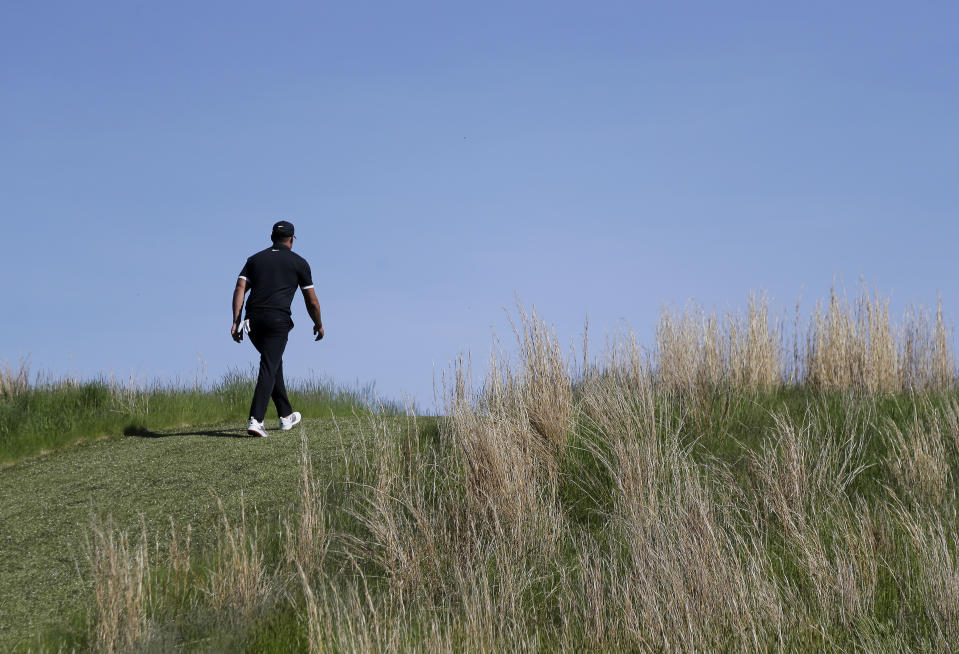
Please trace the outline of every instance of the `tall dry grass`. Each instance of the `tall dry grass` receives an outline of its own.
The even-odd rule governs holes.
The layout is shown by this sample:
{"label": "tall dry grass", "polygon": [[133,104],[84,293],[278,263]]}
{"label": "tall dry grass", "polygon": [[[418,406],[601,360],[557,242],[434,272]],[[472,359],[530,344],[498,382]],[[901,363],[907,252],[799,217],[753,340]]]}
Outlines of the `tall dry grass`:
{"label": "tall dry grass", "polygon": [[291,516],[286,516],[283,521],[283,531],[285,535],[285,559],[287,564],[295,567],[301,575],[306,571],[310,572],[322,566],[329,546],[329,539],[326,510],[324,502],[324,489],[320,481],[314,474],[305,436],[301,436],[301,448],[299,460],[299,501],[296,509]]}
{"label": "tall dry grass", "polygon": [[588,444],[603,472],[613,481],[613,502],[608,516],[613,549],[604,553],[605,567],[597,567],[594,554],[581,553],[583,570],[593,576],[587,580],[592,605],[604,607],[601,614],[594,614],[590,620],[599,627],[597,635],[610,634],[610,639],[598,638],[591,644],[599,648],[630,643],[632,647],[698,650],[733,647],[755,649],[767,640],[769,631],[779,629],[781,612],[775,586],[757,565],[755,554],[763,548],[754,534],[735,529],[738,522],[734,502],[717,502],[718,495],[732,499],[739,495],[725,466],[706,467],[694,459],[688,446],[682,444],[678,426],[658,407],[650,384],[638,400],[630,390],[608,382],[594,385],[585,399],[598,439]]}
{"label": "tall dry grass", "polygon": [[906,536],[904,550],[915,557],[915,562],[904,581],[911,592],[911,598],[918,606],[921,613],[932,625],[931,644],[941,651],[955,651],[959,635],[959,543],[956,534],[958,525],[954,511],[948,516],[927,509],[918,511],[900,504],[891,510]]}
{"label": "tall dry grass", "polygon": [[767,389],[781,382],[783,373],[779,335],[781,328],[770,323],[769,298],[764,295],[750,294],[745,313],[729,311],[721,318],[715,310],[708,314],[693,302],[680,313],[672,312],[667,308],[663,309],[656,331],[656,349],[658,377],[661,382],[670,387],[695,392],[702,389],[726,386],[736,389]]}
{"label": "tall dry grass", "polygon": [[5,397],[12,397],[18,395],[30,387],[30,381],[29,362],[25,360],[21,360],[18,366],[14,367],[9,362],[3,362],[0,366],[0,398]]}
{"label": "tall dry grass", "polygon": [[865,287],[854,305],[833,288],[826,310],[817,305],[810,323],[806,355],[806,383],[826,389],[854,388],[872,392],[886,392],[948,387],[955,381],[955,361],[950,344],[951,332],[945,324],[940,298],[934,318],[924,307],[909,307],[898,325],[892,322],[889,312],[889,299],[876,294],[871,297]]}
{"label": "tall dry grass", "polygon": [[955,358],[952,349],[952,331],[945,321],[940,298],[934,313],[921,306],[910,306],[897,323],[890,315],[890,299],[875,293],[871,295],[864,285],[858,297],[852,300],[833,286],[827,304],[817,303],[807,323],[805,338],[800,339],[799,309],[797,304],[791,354],[785,344],[790,340],[783,319],[773,320],[768,295],[749,294],[746,311],[708,312],[692,302],[681,312],[664,307],[657,326],[655,354],[657,375],[662,384],[694,394],[718,387],[762,391],[790,382],[804,386],[832,390],[853,389],[868,392],[888,392],[946,388],[955,383]]}
{"label": "tall dry grass", "polygon": [[93,619],[91,623],[90,641],[95,651],[108,653],[132,651],[149,629],[151,571],[145,525],[138,545],[131,543],[129,532],[117,531],[94,520],[85,548],[93,585]]}
{"label": "tall dry grass", "polygon": [[231,521],[219,497],[217,501],[221,516],[217,536],[214,561],[204,589],[211,607],[219,613],[234,613],[240,619],[249,619],[269,593],[270,583],[257,519],[248,524],[245,505],[242,496],[239,521]]}
{"label": "tall dry grass", "polygon": [[472,515],[499,529],[521,533],[537,533],[536,529],[528,529],[529,516],[545,516],[554,504],[559,457],[573,426],[573,383],[557,336],[534,312],[520,311],[514,329],[519,345],[519,364],[515,367],[503,353],[493,349],[482,393],[474,393],[469,368],[461,358],[453,370],[453,392],[447,402],[449,433],[455,446],[453,463],[462,471],[466,503]]}

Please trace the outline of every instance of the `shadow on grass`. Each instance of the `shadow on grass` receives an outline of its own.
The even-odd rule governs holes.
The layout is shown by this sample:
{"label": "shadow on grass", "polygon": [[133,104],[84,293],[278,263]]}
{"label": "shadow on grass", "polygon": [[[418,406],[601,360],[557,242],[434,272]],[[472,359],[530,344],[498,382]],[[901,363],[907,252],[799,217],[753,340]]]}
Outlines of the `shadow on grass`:
{"label": "shadow on grass", "polygon": [[160,438],[180,436],[199,436],[227,438],[257,438],[259,437],[249,435],[244,428],[220,429],[198,429],[178,431],[160,432],[153,431],[136,424],[125,427],[123,433],[126,436],[134,436],[146,438]]}

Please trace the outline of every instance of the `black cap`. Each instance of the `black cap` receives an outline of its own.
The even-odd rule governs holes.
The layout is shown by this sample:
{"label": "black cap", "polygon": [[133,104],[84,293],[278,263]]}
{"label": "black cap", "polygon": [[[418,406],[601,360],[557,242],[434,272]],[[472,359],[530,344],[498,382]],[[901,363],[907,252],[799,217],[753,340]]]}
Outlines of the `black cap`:
{"label": "black cap", "polygon": [[294,236],[294,228],[293,224],[287,221],[279,221],[273,225],[271,237],[272,240],[284,239]]}

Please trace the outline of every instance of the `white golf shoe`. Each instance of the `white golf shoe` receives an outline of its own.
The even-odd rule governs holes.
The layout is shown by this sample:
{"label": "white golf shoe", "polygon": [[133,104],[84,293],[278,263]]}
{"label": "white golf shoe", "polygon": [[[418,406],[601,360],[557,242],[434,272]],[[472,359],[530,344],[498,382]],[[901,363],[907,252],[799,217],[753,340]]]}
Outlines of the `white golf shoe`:
{"label": "white golf shoe", "polygon": [[298,412],[294,412],[286,417],[280,417],[280,429],[284,431],[290,430],[297,424],[301,421],[301,414]]}
{"label": "white golf shoe", "polygon": [[258,421],[251,417],[249,423],[247,430],[248,434],[265,438],[269,435],[266,431],[263,423]]}

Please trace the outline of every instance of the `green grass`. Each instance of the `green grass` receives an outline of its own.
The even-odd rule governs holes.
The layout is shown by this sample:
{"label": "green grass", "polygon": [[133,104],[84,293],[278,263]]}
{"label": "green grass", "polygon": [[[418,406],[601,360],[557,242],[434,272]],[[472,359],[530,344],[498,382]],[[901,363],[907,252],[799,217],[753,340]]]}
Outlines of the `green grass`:
{"label": "green grass", "polygon": [[[66,642],[82,649],[87,643],[85,612],[92,602],[82,556],[82,544],[92,516],[109,517],[116,528],[139,534],[141,514],[151,538],[164,550],[171,518],[178,526],[192,525],[194,549],[202,559],[214,549],[219,497],[232,520],[240,513],[241,499],[260,526],[269,569],[279,566],[278,518],[296,501],[299,434],[274,432],[269,439],[244,439],[242,427],[235,422],[166,430],[153,423],[128,430],[131,436],[92,443],[16,463],[0,471],[0,651]],[[906,426],[921,407],[937,407],[959,399],[959,391],[922,394],[872,395],[784,388],[764,393],[715,393],[706,407],[687,406],[681,396],[660,397],[669,406],[668,419],[680,427],[681,441],[699,462],[723,461],[744,490],[753,484],[750,457],[764,446],[775,428],[774,415],[785,412],[799,425],[808,417],[822,441],[845,438],[852,431],[863,435],[864,449],[858,458],[868,466],[846,493],[872,506],[884,503],[894,482],[889,475],[890,448],[880,428],[886,419]],[[247,621],[217,614],[203,604],[173,612],[170,596],[160,622],[170,639],[153,639],[158,651],[306,651],[302,599],[293,580],[287,599],[270,603]],[[332,530],[361,542],[369,536],[356,518],[362,475],[352,467],[379,443],[367,417],[346,415],[346,402],[337,417],[308,417],[300,428],[308,440],[315,476],[329,482],[326,490]],[[560,463],[559,504],[579,535],[606,549],[605,529],[615,490],[586,443],[601,436],[586,423],[578,425]],[[889,560],[890,568],[881,568],[876,605],[862,631],[874,634],[874,645],[891,650],[929,648],[929,616],[914,604],[900,574],[916,565],[915,554],[903,543],[900,560]],[[563,609],[555,592],[561,571],[574,564],[573,552],[551,561],[528,560],[535,580],[523,598],[521,610],[541,636],[542,649],[557,647],[554,632]],[[450,488],[449,444],[439,421],[424,420],[401,460],[422,457],[429,459],[427,493],[431,505],[449,500],[428,494]],[[829,623],[822,630],[800,629],[784,635],[786,648],[802,650],[853,650],[864,645],[855,639],[856,630]],[[770,519],[766,543],[776,574],[802,593],[810,591],[801,565]],[[387,572],[369,560],[359,562],[376,602],[387,596]],[[330,557],[347,585],[349,559]],[[409,638],[428,625],[428,616],[413,614],[423,623],[405,626]],[[951,483],[955,485],[957,457],[950,449]],[[833,525],[829,518],[820,523],[828,544]],[[497,571],[491,561],[489,575],[495,584]],[[210,560],[200,561],[198,569],[209,569]],[[582,632],[582,645],[588,645],[590,633]],[[149,398],[151,407],[168,401]],[[174,409],[163,414],[173,421]]]}
{"label": "green grass", "polygon": [[[191,524],[196,549],[211,548],[219,513],[215,499],[220,497],[229,516],[238,515],[241,497],[249,510],[265,525],[275,522],[276,516],[292,502],[296,492],[297,460],[300,446],[298,432],[272,432],[268,439],[249,438],[234,424],[168,431],[154,437],[133,436],[98,442],[17,463],[0,472],[0,652],[31,641],[49,628],[53,640],[71,630],[62,618],[80,614],[91,600],[84,576],[82,545],[93,516],[109,517],[116,528],[138,533],[142,513],[150,537],[168,538],[170,518],[179,525]],[[329,470],[338,453],[365,441],[363,418],[306,418],[299,429],[308,436],[316,473]],[[265,623],[257,627],[260,641],[271,628]]]}
{"label": "green grass", "polygon": [[[255,382],[252,377],[232,372],[208,389],[158,383],[142,388],[126,388],[105,380],[78,382],[61,380],[30,385],[14,393],[0,394],[0,465],[81,442],[119,434],[146,433],[190,425],[244,422],[247,416]],[[305,415],[322,416],[349,416],[363,411],[373,399],[372,389],[343,389],[331,383],[293,382],[289,388],[292,404]]]}

